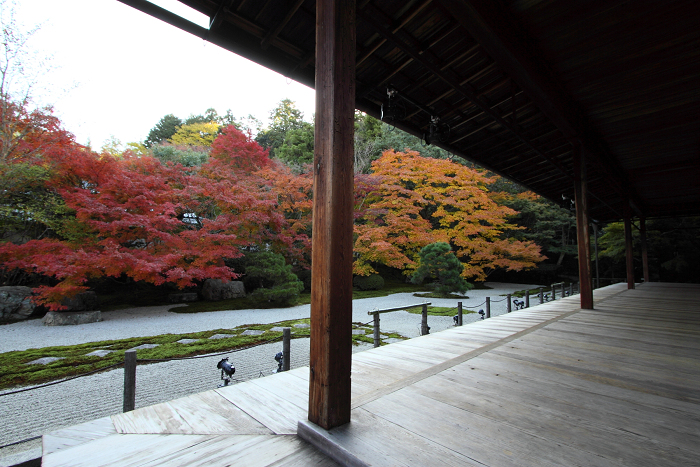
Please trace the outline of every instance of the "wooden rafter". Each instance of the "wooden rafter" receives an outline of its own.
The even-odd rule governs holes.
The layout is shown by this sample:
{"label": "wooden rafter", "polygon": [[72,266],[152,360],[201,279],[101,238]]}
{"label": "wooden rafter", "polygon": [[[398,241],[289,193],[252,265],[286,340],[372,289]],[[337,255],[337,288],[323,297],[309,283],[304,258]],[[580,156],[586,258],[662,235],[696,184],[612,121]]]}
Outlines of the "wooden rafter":
{"label": "wooden rafter", "polygon": [[506,120],[505,120],[486,103],[478,97],[476,92],[466,85],[461,84],[461,79],[453,76],[445,71],[441,71],[439,66],[422,55],[416,52],[414,47],[406,43],[388,30],[371,14],[364,10],[358,12],[358,16],[361,16],[363,20],[371,24],[378,33],[415,60],[420,63],[433,74],[438,78],[454,88],[456,92],[462,95],[484,110],[494,121],[504,128],[508,129],[532,150],[544,158],[548,160],[566,176],[573,179],[573,175],[560,164],[544,153],[531,142],[518,134]]}
{"label": "wooden rafter", "polygon": [[580,110],[575,107],[573,99],[569,99],[543,63],[536,63],[534,55],[524,50],[525,36],[513,19],[494,2],[471,0],[456,2],[445,0],[438,0],[446,11],[450,12],[488,52],[501,67],[531,96],[546,115],[557,125],[568,139],[580,141],[590,158],[606,175],[609,181],[622,196],[631,198],[639,210],[643,209],[643,203],[625,179],[619,167],[614,167],[605,145],[588,123]]}

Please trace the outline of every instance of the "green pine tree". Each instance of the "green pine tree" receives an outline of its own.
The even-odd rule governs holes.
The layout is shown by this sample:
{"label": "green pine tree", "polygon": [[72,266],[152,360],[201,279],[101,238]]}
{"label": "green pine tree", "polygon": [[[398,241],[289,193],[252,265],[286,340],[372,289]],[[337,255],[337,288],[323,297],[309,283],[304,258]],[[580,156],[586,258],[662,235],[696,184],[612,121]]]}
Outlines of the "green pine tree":
{"label": "green pine tree", "polygon": [[246,275],[248,281],[258,283],[259,287],[252,292],[251,296],[267,301],[278,303],[282,305],[294,304],[303,288],[303,284],[292,271],[292,267],[286,264],[284,257],[280,254],[269,251],[259,251],[246,254]]}
{"label": "green pine tree", "polygon": [[464,280],[461,275],[464,266],[454,254],[449,244],[444,242],[437,242],[428,245],[422,248],[419,254],[420,258],[420,262],[419,266],[411,277],[411,281],[416,284],[422,283],[425,278],[432,278],[437,280],[436,293],[447,296],[453,292],[464,293],[474,287]]}

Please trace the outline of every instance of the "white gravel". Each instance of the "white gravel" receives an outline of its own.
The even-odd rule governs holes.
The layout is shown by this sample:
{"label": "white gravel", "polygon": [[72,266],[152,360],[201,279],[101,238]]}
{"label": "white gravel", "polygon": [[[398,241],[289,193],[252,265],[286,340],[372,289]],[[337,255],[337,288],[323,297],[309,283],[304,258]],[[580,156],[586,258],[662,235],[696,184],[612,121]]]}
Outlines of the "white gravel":
{"label": "white gravel", "polygon": [[[69,326],[44,326],[40,320],[36,319],[0,326],[0,353],[9,351],[52,346],[71,345],[82,343],[171,333],[176,334],[230,328],[247,324],[264,324],[293,319],[308,318],[310,314],[310,305],[302,305],[290,308],[222,311],[194,313],[178,313],[166,311],[174,305],[167,305],[102,312],[103,322]],[[366,314],[369,310],[411,305],[428,301],[435,306],[457,307],[457,299],[427,299],[415,297],[409,292],[382,297],[353,300],[353,322],[370,322],[372,317]],[[473,290],[468,293],[469,298],[462,300],[464,308],[484,308],[485,297],[490,296],[492,301],[492,316],[504,313],[506,308],[504,295],[513,291],[538,286],[527,284],[486,283],[491,289]],[[409,337],[416,337],[420,331],[420,316],[403,311],[381,315],[381,329],[395,331]],[[451,318],[429,317],[429,324],[434,332],[452,325]],[[478,315],[465,315],[464,323],[478,319]]]}
{"label": "white gravel", "polygon": [[[0,326],[0,352],[74,344],[105,340],[173,333],[183,333],[233,327],[246,324],[267,323],[310,317],[309,304],[291,308],[224,311],[188,314],[168,312],[169,306],[150,307],[104,312],[102,322],[72,326],[43,326],[40,319]],[[123,369],[116,369],[52,386],[5,396],[0,395],[0,446],[122,411]],[[214,388],[218,385],[220,374],[215,365],[222,356],[138,366],[137,374],[136,407],[143,407]],[[281,348],[280,342],[226,355],[237,368],[236,380],[241,381],[269,374],[277,367],[273,357]],[[355,300],[353,304],[353,322],[371,322],[370,310],[418,304],[428,300],[435,306],[457,307],[457,300],[416,298],[410,292],[383,297]],[[495,316],[506,312],[505,294],[537,285],[488,283],[490,289],[469,291],[469,298],[462,300],[464,309],[483,309],[486,296],[492,299],[491,315]],[[410,338],[420,335],[420,315],[399,311],[381,315],[381,332],[397,332]],[[308,365],[309,339],[294,339],[291,345],[291,368]],[[452,327],[452,317],[428,317],[432,333]],[[0,466],[8,455],[37,446],[38,441],[0,449]],[[465,314],[464,324],[480,319],[478,314]],[[368,345],[354,349],[359,351],[372,347]],[[531,305],[538,304],[536,298],[532,296]]]}

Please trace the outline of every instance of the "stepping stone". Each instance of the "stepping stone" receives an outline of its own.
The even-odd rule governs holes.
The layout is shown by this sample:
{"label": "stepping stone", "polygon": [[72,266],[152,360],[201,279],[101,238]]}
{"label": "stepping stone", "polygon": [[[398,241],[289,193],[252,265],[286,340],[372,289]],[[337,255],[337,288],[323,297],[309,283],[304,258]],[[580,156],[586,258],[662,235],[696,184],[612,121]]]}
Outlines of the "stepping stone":
{"label": "stepping stone", "polygon": [[269,330],[272,332],[283,332],[284,328],[282,327],[274,327]]}
{"label": "stepping stone", "polygon": [[394,338],[389,338],[387,339],[382,339],[382,342],[389,344],[393,343],[402,342],[403,340],[404,339]]}
{"label": "stepping stone", "polygon": [[236,337],[235,336],[234,334],[215,334],[208,338],[211,339],[223,339],[232,337]]}
{"label": "stepping stone", "polygon": [[183,344],[188,344],[193,343],[198,341],[200,339],[188,339],[184,338],[186,339],[181,339],[175,342]]}
{"label": "stepping stone", "polygon": [[161,344],[144,344],[137,346],[130,349],[128,350],[152,349],[150,348],[154,348],[157,347]]}
{"label": "stepping stone", "polygon": [[253,336],[257,336],[261,335],[265,333],[265,331],[259,330],[246,330],[240,335]]}
{"label": "stepping stone", "polygon": [[26,365],[38,364],[45,365],[65,358],[63,357],[43,357],[30,362],[26,363]]}
{"label": "stepping stone", "polygon": [[310,328],[310,324],[300,323],[298,324],[294,324],[294,327],[297,328],[302,328],[307,329],[305,328]]}
{"label": "stepping stone", "polygon": [[353,329],[352,332],[353,335],[366,335],[367,333],[367,331],[362,329]]}
{"label": "stepping stone", "polygon": [[92,356],[103,357],[115,351],[111,350],[108,350],[100,349],[101,350],[96,350],[85,355],[88,356]]}

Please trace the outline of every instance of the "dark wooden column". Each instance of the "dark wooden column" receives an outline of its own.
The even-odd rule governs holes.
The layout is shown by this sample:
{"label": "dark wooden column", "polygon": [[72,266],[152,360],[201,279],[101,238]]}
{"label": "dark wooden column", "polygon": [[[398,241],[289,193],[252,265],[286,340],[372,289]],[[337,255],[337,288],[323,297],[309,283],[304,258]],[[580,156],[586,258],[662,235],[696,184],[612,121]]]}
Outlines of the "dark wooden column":
{"label": "dark wooden column", "polygon": [[309,421],[328,429],[350,422],[351,392],[350,382],[351,360],[353,229],[353,167],[355,75],[355,0],[317,0],[316,39],[316,93],[312,267]]}
{"label": "dark wooden column", "polygon": [[648,254],[648,248],[646,232],[646,226],[645,219],[643,216],[640,220],[640,231],[642,254],[643,272],[644,278],[644,282],[651,282],[649,273]]}
{"label": "dark wooden column", "polygon": [[574,162],[575,196],[577,231],[578,255],[580,290],[581,309],[593,309],[593,293],[590,254],[590,240],[587,192],[586,163],[580,143],[574,146]]}
{"label": "dark wooden column", "polygon": [[631,218],[631,209],[628,204],[626,204],[623,212],[624,220],[624,227],[626,251],[626,273],[628,289],[635,289],[634,267],[633,244]]}

